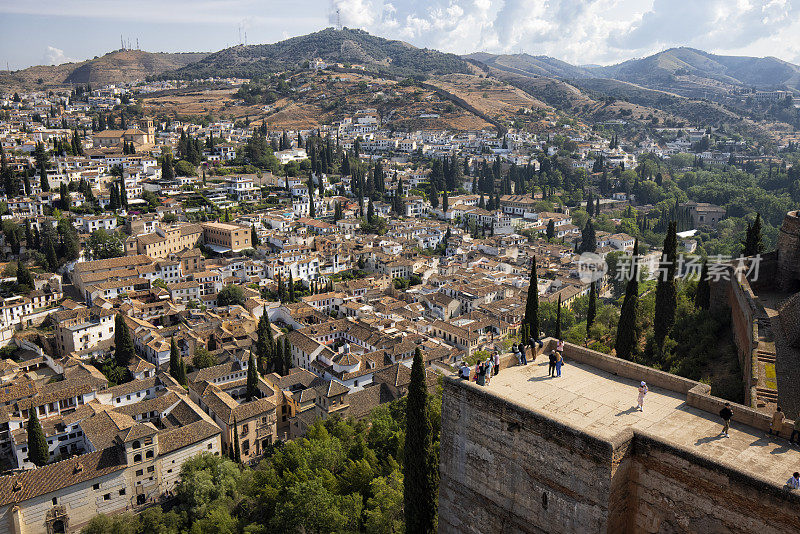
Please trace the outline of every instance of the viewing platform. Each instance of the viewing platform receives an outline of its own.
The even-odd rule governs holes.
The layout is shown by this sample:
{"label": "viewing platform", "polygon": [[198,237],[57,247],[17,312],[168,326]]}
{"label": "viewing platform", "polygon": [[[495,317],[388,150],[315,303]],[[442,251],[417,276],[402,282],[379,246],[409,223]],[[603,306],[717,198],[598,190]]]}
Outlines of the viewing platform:
{"label": "viewing platform", "polygon": [[[800,450],[788,443],[792,422],[786,421],[779,437],[766,435],[772,415],[732,402],[733,418],[728,438],[722,435],[723,422],[719,414],[726,401],[711,395],[710,386],[575,345],[565,344],[562,377],[548,377],[549,360],[542,354],[556,345],[549,339],[535,361],[520,367],[513,356],[501,357],[501,370],[486,387],[451,376],[444,379],[440,457],[439,526],[440,533],[478,534],[486,532],[633,533],[688,532],[778,534],[800,530],[800,492],[784,487],[793,472],[800,470]],[[643,379],[649,386],[642,411],[637,410],[638,386]]]}

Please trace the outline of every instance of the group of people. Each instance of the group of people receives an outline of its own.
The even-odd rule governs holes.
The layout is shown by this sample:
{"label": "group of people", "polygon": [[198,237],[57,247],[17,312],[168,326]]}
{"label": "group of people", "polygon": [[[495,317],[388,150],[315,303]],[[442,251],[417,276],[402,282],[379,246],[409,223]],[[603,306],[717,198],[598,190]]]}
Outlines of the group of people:
{"label": "group of people", "polygon": [[[483,360],[479,361],[472,367],[463,360],[459,368],[459,377],[463,380],[474,381],[479,385],[489,385],[491,377],[498,374],[500,363],[500,356],[498,351],[494,351],[490,356]],[[549,377],[560,377],[564,361],[563,356],[564,344],[563,340],[558,340],[556,348],[549,353]],[[511,345],[511,351],[516,358],[519,365],[524,366],[528,364],[526,345],[523,343]],[[536,357],[536,347],[543,347],[543,341],[531,337],[529,343],[532,349],[532,362]]]}
{"label": "group of people", "polygon": [[496,350],[493,354],[484,360],[477,362],[474,368],[474,373],[470,366],[463,362],[460,368],[459,375],[462,380],[475,380],[479,386],[489,385],[491,377],[498,374],[500,361],[499,354]]}

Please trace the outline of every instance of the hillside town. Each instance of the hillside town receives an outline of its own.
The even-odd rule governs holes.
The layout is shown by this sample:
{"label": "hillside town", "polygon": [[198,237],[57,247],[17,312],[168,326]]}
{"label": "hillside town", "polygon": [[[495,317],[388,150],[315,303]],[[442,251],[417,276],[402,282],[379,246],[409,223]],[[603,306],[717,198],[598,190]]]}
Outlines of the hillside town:
{"label": "hillside town", "polygon": [[[591,297],[615,299],[621,296],[615,271],[588,280],[580,268],[586,254],[610,264],[636,255],[650,273],[658,271],[661,246],[637,242],[638,234],[669,218],[681,220],[678,249],[693,254],[699,232],[711,232],[727,218],[725,207],[686,199],[664,214],[640,183],[663,184],[659,158],[695,153],[685,168],[768,160],[750,153],[747,141],[719,140],[724,133],[707,127],[660,128],[661,139],[626,140],[582,122],[540,117],[536,129],[397,131],[374,108],[361,109],[328,126],[274,130],[265,121],[194,121],[127,115],[119,106],[134,104],[138,95],[180,87],[180,82],[150,82],[134,87],[79,88],[63,94],[36,92],[1,95],[0,129],[2,152],[2,301],[0,305],[0,463],[0,517],[20,532],[77,530],[98,514],[143,509],[171,496],[183,464],[203,451],[253,466],[283,443],[305,436],[318,420],[335,416],[357,420],[408,393],[414,356],[421,353],[430,392],[458,366],[514,352],[516,343],[560,334],[562,314]],[[523,325],[530,293],[556,314],[556,331],[529,332]],[[237,87],[245,80],[222,80]],[[557,196],[569,191],[570,203]]]}

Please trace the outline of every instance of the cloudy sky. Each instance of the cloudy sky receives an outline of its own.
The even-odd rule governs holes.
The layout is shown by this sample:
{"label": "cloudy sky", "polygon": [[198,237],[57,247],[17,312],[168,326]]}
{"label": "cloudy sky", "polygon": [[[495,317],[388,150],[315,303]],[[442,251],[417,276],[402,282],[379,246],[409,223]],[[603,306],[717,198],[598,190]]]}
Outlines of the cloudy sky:
{"label": "cloudy sky", "polygon": [[335,24],[337,8],[344,26],[362,28],[376,35],[408,41],[412,44],[461,54],[479,51],[549,55],[577,64],[608,64],[635,57],[640,57],[674,46],[689,46],[717,53],[766,56],[770,55],[800,64],[800,0],[125,0],[38,0],[32,1],[0,0],[0,65],[16,69],[38,64],[53,64],[90,58],[120,47],[120,36],[147,51],[215,51],[238,43],[240,32],[246,33],[248,43],[269,43],[315,31]]}

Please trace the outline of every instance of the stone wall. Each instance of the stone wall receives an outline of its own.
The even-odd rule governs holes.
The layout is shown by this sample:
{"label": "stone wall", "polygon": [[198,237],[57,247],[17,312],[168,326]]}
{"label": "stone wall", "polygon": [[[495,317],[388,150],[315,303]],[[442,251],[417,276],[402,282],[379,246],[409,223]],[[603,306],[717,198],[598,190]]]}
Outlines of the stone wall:
{"label": "stone wall", "polygon": [[[476,385],[446,378],[444,386],[440,472],[442,476],[439,492],[439,532],[464,534],[498,532],[542,533],[561,532],[604,532],[609,530],[609,503],[612,498],[617,502],[627,500],[627,485],[616,480],[612,483],[612,459],[615,446],[610,442],[583,433],[492,395]],[[624,518],[612,517],[612,523],[618,525]]]}
{"label": "stone wall", "polygon": [[[664,442],[649,434],[627,429],[609,441],[579,430],[522,405],[503,399],[476,385],[446,377],[444,383],[440,463],[439,530],[442,534],[515,533],[677,533],[774,534],[800,531],[800,495],[783,491],[779,485]],[[734,410],[737,419],[760,428],[766,421],[764,414],[738,406]],[[707,386],[700,384],[689,390],[695,397],[692,403],[716,409],[718,400],[708,395]]]}
{"label": "stone wall", "polygon": [[795,211],[787,213],[785,217],[779,232],[778,238],[777,249],[778,254],[777,261],[778,267],[777,272],[778,276],[777,283],[779,288],[785,291],[797,291],[800,287],[800,212]]}

